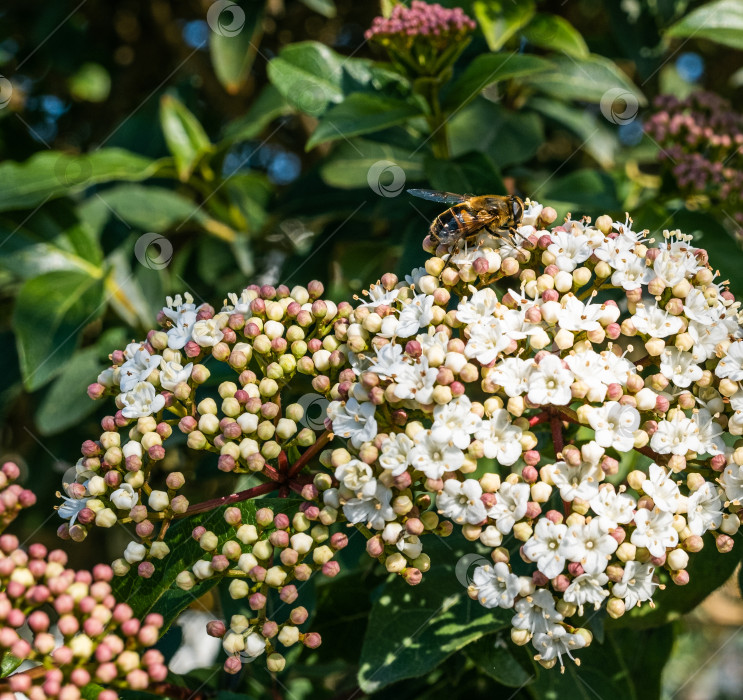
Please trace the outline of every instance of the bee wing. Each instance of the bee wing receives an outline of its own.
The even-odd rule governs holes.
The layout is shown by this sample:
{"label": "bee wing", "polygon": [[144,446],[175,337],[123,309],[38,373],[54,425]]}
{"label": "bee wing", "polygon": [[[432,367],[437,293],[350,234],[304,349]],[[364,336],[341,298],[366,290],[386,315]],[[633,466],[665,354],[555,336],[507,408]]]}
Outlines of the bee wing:
{"label": "bee wing", "polygon": [[407,192],[412,195],[427,200],[449,204],[453,204],[460,203],[466,200],[468,196],[453,193],[427,189],[408,189]]}

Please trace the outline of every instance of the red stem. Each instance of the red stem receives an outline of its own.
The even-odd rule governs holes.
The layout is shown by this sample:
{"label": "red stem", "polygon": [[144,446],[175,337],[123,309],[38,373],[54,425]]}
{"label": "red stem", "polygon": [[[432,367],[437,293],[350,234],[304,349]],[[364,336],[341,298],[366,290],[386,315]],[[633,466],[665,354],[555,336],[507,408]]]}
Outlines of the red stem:
{"label": "red stem", "polygon": [[544,423],[550,420],[550,414],[546,411],[545,411],[529,419],[529,424],[531,428],[539,424]]}
{"label": "red stem", "polygon": [[333,437],[333,433],[326,430],[311,447],[309,447],[291,467],[289,471],[289,477],[293,476],[298,472],[316,455],[328,444]]}
{"label": "red stem", "polygon": [[180,517],[187,517],[199,513],[206,512],[225,505],[228,505],[246,500],[274,491],[277,487],[275,483],[271,482],[267,482],[246,490],[223,497],[213,499],[190,506]]}

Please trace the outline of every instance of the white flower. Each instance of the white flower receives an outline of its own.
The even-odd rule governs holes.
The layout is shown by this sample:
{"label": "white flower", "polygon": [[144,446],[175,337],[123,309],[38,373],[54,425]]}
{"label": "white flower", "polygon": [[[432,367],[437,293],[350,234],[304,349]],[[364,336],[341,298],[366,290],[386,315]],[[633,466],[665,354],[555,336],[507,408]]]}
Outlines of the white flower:
{"label": "white flower", "polygon": [[536,658],[538,660],[547,662],[557,658],[559,662],[561,669],[564,669],[564,664],[561,655],[566,654],[571,660],[576,661],[571,653],[586,646],[586,639],[580,635],[568,633],[565,628],[559,625],[555,625],[547,632],[535,634],[532,642],[536,650],[539,652]]}
{"label": "white flower", "polygon": [[419,404],[426,404],[431,403],[435,384],[439,369],[430,367],[426,356],[422,356],[417,363],[410,365],[405,364],[405,371],[401,372],[395,379],[396,383],[394,393],[397,398],[404,400],[413,400]]}
{"label": "white flower", "polygon": [[139,382],[133,389],[118,396],[123,405],[122,414],[127,418],[137,418],[146,417],[154,413],[158,413],[165,406],[165,398],[161,395],[157,393],[155,388],[150,382]]}
{"label": "white flower", "polygon": [[512,484],[508,482],[503,482],[496,495],[496,502],[488,511],[488,516],[494,520],[496,528],[504,535],[511,531],[516,521],[524,517],[530,496],[530,489],[528,484],[522,483]]}
{"label": "white flower", "polygon": [[455,479],[449,479],[445,482],[443,490],[435,497],[439,513],[459,524],[468,523],[474,525],[481,523],[486,517],[485,507],[481,499],[482,493],[482,488],[476,479],[467,479],[462,482]]}
{"label": "white flower", "polygon": [[642,508],[636,511],[635,520],[636,527],[631,536],[631,543],[639,547],[646,547],[653,557],[662,557],[666,552],[666,548],[674,548],[678,543],[678,534],[673,525],[674,517],[672,513],[655,508],[652,512]]}
{"label": "white flower", "polygon": [[429,325],[432,321],[434,300],[433,296],[423,294],[415,296],[410,302],[403,306],[402,310],[399,317],[399,323],[396,330],[396,335],[405,338],[415,335],[420,329]]}
{"label": "white flower", "polygon": [[224,334],[220,328],[217,318],[211,318],[198,321],[193,325],[192,336],[193,341],[203,347],[212,347],[216,345],[224,338]]}
{"label": "white flower", "polygon": [[587,524],[571,527],[567,531],[562,542],[560,553],[568,560],[580,563],[586,573],[591,574],[598,574],[606,569],[612,554],[616,551],[618,544],[617,540],[608,533],[599,519],[593,519]]}
{"label": "white flower", "polygon": [[643,285],[648,283],[654,277],[652,269],[647,266],[646,260],[630,252],[626,252],[612,258],[609,263],[615,270],[612,275],[611,282],[614,286],[620,286],[627,291],[641,288]]}
{"label": "white flower", "polygon": [[431,431],[421,430],[414,437],[415,445],[409,452],[409,464],[425,474],[429,479],[440,479],[445,473],[455,471],[461,467],[464,461],[464,452],[452,444],[438,442],[433,436]]}
{"label": "white flower", "polygon": [[690,320],[687,331],[695,343],[691,351],[697,362],[702,362],[715,356],[716,348],[718,344],[727,338],[728,332],[723,323],[701,324]]}
{"label": "white flower", "polygon": [[558,315],[558,325],[563,329],[574,332],[598,330],[601,326],[599,320],[603,312],[601,305],[596,304],[584,303],[571,293],[569,293],[562,300],[563,307]]}
{"label": "white flower", "polygon": [[404,530],[402,530],[400,537],[395,544],[396,548],[407,557],[412,560],[417,558],[423,552],[423,547],[419,537],[408,533]]}
{"label": "white flower", "polygon": [[131,391],[138,383],[146,381],[153,370],[159,366],[162,357],[156,355],[152,355],[145,349],[143,348],[136,351],[133,357],[125,362],[120,368],[119,377],[120,390],[123,392]]}
{"label": "white flower", "polygon": [[[499,305],[498,299],[494,291],[491,288],[487,287],[483,289],[474,292],[470,298],[464,297],[458,305],[456,315],[460,323],[467,325],[484,321],[493,317]],[[471,290],[476,290],[472,286]]]}
{"label": "white flower", "polygon": [[555,601],[551,593],[543,588],[538,588],[532,595],[517,600],[514,607],[516,612],[511,621],[513,628],[527,630],[533,635],[547,632],[558,622],[563,621],[563,616],[556,610]]}
{"label": "white flower", "polygon": [[682,411],[677,410],[670,421],[666,420],[659,421],[657,429],[652,436],[650,442],[651,449],[659,454],[667,454],[684,455],[690,450],[695,450],[698,444],[697,434],[698,426],[684,415]]}
{"label": "white flower", "polygon": [[537,522],[532,536],[523,546],[523,552],[526,557],[537,564],[537,569],[550,579],[554,578],[564,571],[565,559],[561,552],[561,545],[568,528],[563,524],[555,524],[546,517],[542,517]]}
{"label": "white flower", "polygon": [[653,262],[653,270],[656,276],[662,280],[667,287],[672,287],[685,278],[693,276],[700,268],[699,263],[695,257],[690,246],[685,241],[675,240],[667,244]]}
{"label": "white flower", "polygon": [[245,637],[245,646],[241,653],[251,658],[256,658],[265,652],[266,645],[266,641],[264,637],[256,632],[252,632]]}
{"label": "white flower", "polygon": [[369,528],[378,530],[383,529],[386,521],[394,520],[396,516],[390,503],[392,498],[392,491],[374,479],[370,479],[356,497],[346,501],[343,505],[343,512],[349,523],[355,524],[360,523],[366,524]]}
{"label": "white flower", "polygon": [[608,576],[603,573],[585,573],[576,577],[564,592],[563,597],[566,602],[572,603],[578,606],[579,615],[583,615],[583,606],[586,604],[593,604],[594,609],[598,610],[603,602],[604,598],[609,595],[609,591],[602,587],[608,582]]}
{"label": "white flower", "polygon": [[431,428],[431,433],[435,440],[441,443],[450,442],[460,449],[465,449],[470,445],[472,433],[478,431],[481,423],[480,417],[472,411],[472,402],[465,396],[461,396],[445,404],[435,406],[433,414],[434,422]]}
{"label": "white flower", "polygon": [[402,346],[393,342],[390,342],[376,349],[376,358],[372,358],[372,364],[368,371],[396,380],[397,375],[408,371],[410,366],[404,359],[404,351]]}
{"label": "white flower", "polygon": [[337,480],[348,489],[354,492],[361,490],[367,482],[373,480],[373,473],[371,467],[367,464],[357,459],[353,459],[348,462],[336,468],[334,475]]}
{"label": "white flower", "polygon": [[110,495],[110,499],[115,506],[119,509],[126,510],[131,510],[138,502],[138,496],[131,485],[127,483],[124,483]]}
{"label": "white flower", "polygon": [[743,501],[743,466],[739,466],[731,462],[725,469],[721,475],[719,481],[725,492],[726,497],[732,502],[738,505]]}
{"label": "white flower", "polygon": [[161,362],[160,377],[160,384],[162,388],[171,391],[175,390],[176,386],[182,382],[187,382],[191,375],[193,363],[189,363],[184,367],[179,363],[174,361],[166,362],[163,357]]}
{"label": "white flower", "polygon": [[492,608],[496,607],[509,608],[513,607],[515,599],[520,590],[520,584],[519,577],[511,572],[507,564],[502,561],[493,565],[487,564],[476,568],[473,573],[473,586],[476,590],[479,602],[486,608]]}
{"label": "white flower", "polygon": [[686,316],[690,319],[703,324],[709,324],[719,320],[719,316],[714,309],[710,307],[703,291],[694,287],[688,293],[684,300],[683,308]]}
{"label": "white flower", "polygon": [[79,514],[87,505],[89,498],[74,498],[66,496],[62,496],[64,503],[57,508],[57,512],[62,519],[70,520],[69,526],[72,526],[75,522]]}
{"label": "white flower", "polygon": [[522,395],[528,391],[529,381],[530,374],[535,366],[534,360],[530,358],[527,361],[517,357],[507,357],[494,366],[488,378],[503,388],[507,396],[512,397]]}
{"label": "white flower", "polygon": [[688,526],[692,534],[702,536],[707,530],[719,528],[723,518],[721,499],[717,490],[711,482],[706,482],[688,497],[686,518]]}
{"label": "white flower", "polygon": [[590,500],[590,507],[598,517],[605,529],[614,529],[620,524],[628,524],[633,521],[636,505],[636,501],[631,497],[623,493],[617,493],[611,488],[604,487],[600,489],[596,495]]}
{"label": "white flower", "polygon": [[672,479],[665,469],[653,462],[649,467],[649,478],[644,480],[642,486],[643,492],[652,498],[655,505],[662,510],[671,513],[677,513],[682,503],[682,498],[678,486]]}
{"label": "white flower", "polygon": [[495,317],[488,320],[467,326],[470,337],[465,348],[465,356],[469,359],[473,358],[483,365],[487,365],[496,360],[502,351],[510,345],[511,339],[505,331],[502,322]]}
{"label": "white flower", "polygon": [[682,351],[674,347],[666,347],[660,357],[660,370],[663,375],[677,386],[681,388],[685,388],[703,377],[703,370],[692,353]]}
{"label": "white flower", "polygon": [[600,481],[605,477],[597,462],[582,460],[579,465],[573,466],[563,461],[555,463],[550,470],[551,479],[560,491],[561,499],[570,503],[577,498],[589,501],[598,493]]}
{"label": "white flower", "polygon": [[565,231],[553,231],[551,236],[553,241],[547,249],[555,258],[555,264],[560,270],[571,272],[576,269],[578,265],[588,259],[591,255],[593,251],[588,244],[588,238],[584,235],[574,235]]}
{"label": "white flower", "polygon": [[522,434],[522,429],[510,423],[510,414],[504,409],[496,409],[488,420],[482,420],[474,436],[483,443],[484,456],[490,459],[496,459],[502,466],[509,466],[513,464],[521,457],[522,449],[520,441]]}
{"label": "white flower", "polygon": [[405,275],[405,283],[410,287],[417,285],[421,281],[421,277],[425,277],[428,273],[425,267],[416,267],[411,270],[409,274]]}
{"label": "white flower", "polygon": [[533,368],[529,376],[527,397],[533,404],[542,405],[550,404],[557,405],[568,405],[572,399],[571,386],[573,379],[572,372],[564,367],[561,360],[554,355],[548,355],[542,359],[540,363]]}
{"label": "white flower", "polygon": [[612,596],[624,599],[626,609],[629,610],[645,601],[651,600],[654,590],[659,584],[653,582],[652,578],[656,567],[649,563],[641,563],[637,561],[627,561],[624,566],[624,572],[621,581],[614,584],[612,588]]}
{"label": "white flower", "polygon": [[[357,308],[372,307],[376,307],[380,305],[390,305],[396,300],[399,293],[399,289],[395,289],[388,291],[380,284],[372,284],[367,292],[365,289],[362,293],[364,297]],[[423,275],[426,274],[424,269]]]}
{"label": "white flower", "polygon": [[589,423],[595,432],[595,441],[604,448],[612,447],[620,452],[627,452],[631,450],[634,444],[634,433],[640,425],[640,415],[637,409],[631,406],[623,405],[615,401],[609,401],[599,407],[593,407],[588,416]]}
{"label": "white flower", "polygon": [[727,378],[733,381],[738,381],[743,380],[743,341],[738,340],[730,344],[726,352],[719,361],[715,369],[715,374],[721,378]]}
{"label": "white flower", "polygon": [[[223,311],[229,311],[245,315],[251,315],[250,305],[252,301],[256,296],[255,292],[251,293],[249,290],[245,289],[241,291],[239,298],[236,293],[228,293],[223,307]],[[228,300],[232,304],[227,304]]]}
{"label": "white flower", "polygon": [[184,293],[185,302],[178,294],[175,298],[167,297],[167,306],[162,309],[163,314],[169,321],[172,327],[167,331],[168,339],[168,346],[172,349],[181,350],[191,339],[192,329],[196,319],[196,307],[190,294]]}
{"label": "white flower", "polygon": [[332,420],[333,432],[343,438],[350,438],[352,446],[358,448],[365,442],[372,440],[377,434],[377,423],[374,416],[375,406],[372,402],[359,403],[355,398],[350,398],[344,404],[332,401],[327,410]]}
{"label": "white flower", "polygon": [[722,428],[718,422],[714,420],[712,415],[709,410],[702,408],[695,412],[692,417],[692,422],[696,425],[697,452],[715,455],[724,453],[725,444],[722,438]]}
{"label": "white flower", "polygon": [[683,323],[679,317],[671,315],[656,305],[648,306],[638,304],[636,312],[630,319],[637,331],[641,334],[656,338],[664,338],[677,333],[681,330]]}
{"label": "white flower", "polygon": [[571,353],[564,360],[577,379],[585,383],[591,391],[590,400],[603,401],[607,392],[607,387],[603,380],[603,376],[606,372],[606,360],[599,354],[591,350],[585,350],[579,353]]}
{"label": "white flower", "polygon": [[524,208],[521,221],[523,226],[535,227],[543,208],[543,206],[536,201],[527,199],[524,203]]}
{"label": "white flower", "polygon": [[407,470],[409,453],[414,445],[413,441],[404,433],[390,434],[388,439],[382,444],[381,453],[378,460],[383,469],[390,471],[391,475],[395,477],[400,475]]}

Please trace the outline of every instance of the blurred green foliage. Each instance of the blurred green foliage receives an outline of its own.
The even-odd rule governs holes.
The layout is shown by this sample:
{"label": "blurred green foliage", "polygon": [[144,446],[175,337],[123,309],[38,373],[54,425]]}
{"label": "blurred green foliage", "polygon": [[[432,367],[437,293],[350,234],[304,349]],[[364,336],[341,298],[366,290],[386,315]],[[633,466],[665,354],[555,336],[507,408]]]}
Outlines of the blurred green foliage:
{"label": "blurred green foliage", "polygon": [[[657,94],[683,95],[703,87],[739,102],[743,15],[736,0],[703,3],[683,0],[462,1],[461,5],[479,24],[470,44],[462,47],[454,68],[421,83],[363,38],[372,18],[393,4],[336,0],[244,0],[215,17],[210,0],[85,0],[80,3],[6,2],[0,12],[0,320],[2,451],[22,463],[43,504],[23,520],[23,528],[52,543],[56,520],[46,521],[54,492],[98,418],[84,388],[104,366],[108,353],[151,328],[165,295],[186,291],[213,304],[250,282],[292,285],[317,276],[335,299],[349,298],[390,269],[402,274],[423,262],[420,242],[437,207],[405,196],[407,185],[476,193],[509,191],[553,205],[563,215],[631,212],[642,228],[679,228],[695,236],[725,272],[738,270],[743,258],[727,217],[699,201],[685,200],[658,176],[657,145],[642,132],[643,115]],[[305,592],[325,642],[317,652],[305,655],[281,678],[288,698],[352,698],[371,691],[378,698],[508,697],[557,698],[570,691],[587,698],[599,682],[601,697],[652,698],[660,692],[660,669],[671,651],[672,619],[697,603],[705,590],[722,582],[731,571],[714,568],[676,597],[672,615],[623,620],[625,625],[654,626],[640,635],[593,618],[587,623],[604,642],[585,653],[580,674],[539,673],[527,653],[498,633],[509,621],[478,615],[446,567],[416,590],[386,581],[362,555],[361,546],[349,548],[342,578]],[[251,668],[247,678],[217,677],[218,697],[261,697],[280,690],[266,672]],[[72,550],[77,561],[106,558],[103,547]],[[411,627],[388,627],[387,599]],[[442,615],[438,597],[449,585],[453,599]],[[211,474],[204,474],[204,492],[212,493]]]}

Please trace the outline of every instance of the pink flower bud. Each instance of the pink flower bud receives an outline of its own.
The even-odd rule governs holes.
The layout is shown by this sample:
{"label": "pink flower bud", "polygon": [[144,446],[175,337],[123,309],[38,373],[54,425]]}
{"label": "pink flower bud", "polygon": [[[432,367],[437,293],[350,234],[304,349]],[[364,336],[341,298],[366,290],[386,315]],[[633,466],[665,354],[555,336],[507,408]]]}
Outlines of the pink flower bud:
{"label": "pink flower bud", "polygon": [[305,635],[302,641],[305,647],[313,649],[320,646],[322,640],[320,634],[312,632]]}

